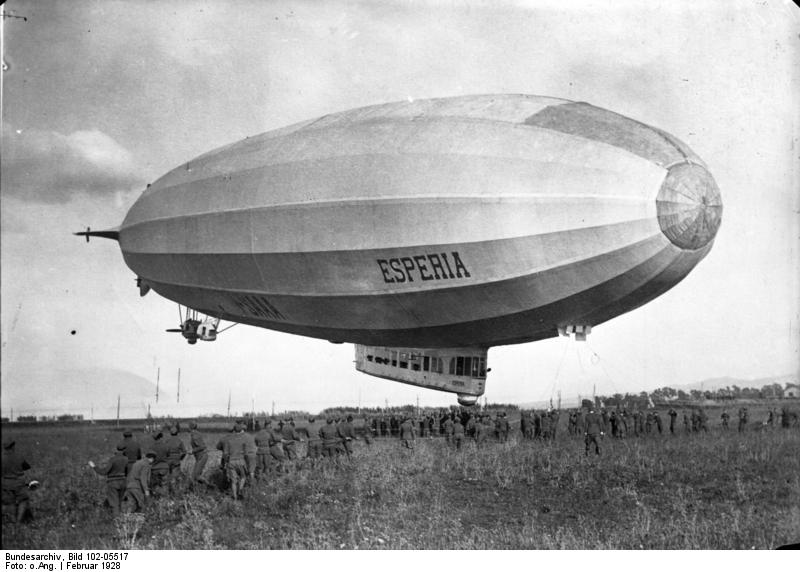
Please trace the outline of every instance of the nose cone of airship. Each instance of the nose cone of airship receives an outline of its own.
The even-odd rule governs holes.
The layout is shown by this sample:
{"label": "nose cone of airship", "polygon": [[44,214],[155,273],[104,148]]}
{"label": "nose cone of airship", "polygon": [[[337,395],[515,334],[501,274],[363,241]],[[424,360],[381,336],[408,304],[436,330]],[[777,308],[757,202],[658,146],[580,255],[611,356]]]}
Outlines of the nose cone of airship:
{"label": "nose cone of airship", "polygon": [[720,226],[723,208],[719,188],[710,173],[702,166],[690,163],[681,163],[670,168],[657,196],[657,218],[663,234],[675,245],[684,250],[697,250],[709,244],[714,238]]}

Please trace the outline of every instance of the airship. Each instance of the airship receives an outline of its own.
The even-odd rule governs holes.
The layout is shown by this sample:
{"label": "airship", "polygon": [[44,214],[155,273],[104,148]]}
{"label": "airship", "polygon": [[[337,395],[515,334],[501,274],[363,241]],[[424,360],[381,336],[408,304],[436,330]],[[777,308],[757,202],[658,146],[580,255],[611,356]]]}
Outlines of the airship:
{"label": "airship", "polygon": [[136,274],[142,296],[150,290],[188,309],[179,330],[189,342],[215,339],[220,319],[354,346],[357,371],[389,380],[455,393],[460,404],[473,405],[486,389],[488,348],[567,335],[582,339],[598,325],[649,302],[677,284],[709,253],[722,218],[720,191],[705,163],[684,143],[660,129],[583,102],[529,95],[501,94],[394,102],[330,114],[239,141],[192,159],[148,185],[117,228],[76,234],[118,239],[125,263]]}

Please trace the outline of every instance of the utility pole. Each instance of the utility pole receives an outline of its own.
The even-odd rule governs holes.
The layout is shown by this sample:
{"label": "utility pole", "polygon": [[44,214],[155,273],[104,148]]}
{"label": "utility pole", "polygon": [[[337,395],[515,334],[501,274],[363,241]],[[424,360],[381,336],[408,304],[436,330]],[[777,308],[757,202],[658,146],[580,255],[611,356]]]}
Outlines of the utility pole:
{"label": "utility pole", "polygon": [[179,367],[178,369],[177,386],[177,403],[180,403],[180,375],[181,371]]}
{"label": "utility pole", "polygon": [[231,390],[229,389],[228,403],[227,406],[227,416],[229,421],[230,421],[230,417],[231,397]]}
{"label": "utility pole", "polygon": [[117,411],[116,426],[119,427],[120,423],[120,396],[118,393]]}
{"label": "utility pole", "polygon": [[159,397],[159,392],[160,372],[160,366],[157,370],[157,380],[155,398],[156,403],[158,403]]}
{"label": "utility pole", "polygon": [[275,415],[275,401],[273,400],[271,404],[271,416],[274,417]]}

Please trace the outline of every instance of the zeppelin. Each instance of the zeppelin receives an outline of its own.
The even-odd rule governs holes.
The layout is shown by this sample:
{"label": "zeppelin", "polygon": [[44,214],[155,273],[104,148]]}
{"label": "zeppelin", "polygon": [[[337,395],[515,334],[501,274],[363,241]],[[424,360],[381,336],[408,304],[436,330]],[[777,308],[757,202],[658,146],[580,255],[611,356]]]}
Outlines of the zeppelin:
{"label": "zeppelin", "polygon": [[[356,344],[356,368],[371,375],[457,393],[461,403],[472,403],[484,392],[487,350],[492,346],[535,341],[571,332],[580,337],[599,324],[644,304],[678,284],[711,249],[722,215],[721,193],[703,161],[679,140],[664,131],[585,103],[528,95],[482,95],[385,104],[332,114],[249,138],[197,157],[149,185],[117,229],[79,233],[118,239],[126,263],[137,276],[143,293],[151,290],[213,320],[228,320],[300,335]],[[197,340],[196,324],[180,328],[190,342]]]}

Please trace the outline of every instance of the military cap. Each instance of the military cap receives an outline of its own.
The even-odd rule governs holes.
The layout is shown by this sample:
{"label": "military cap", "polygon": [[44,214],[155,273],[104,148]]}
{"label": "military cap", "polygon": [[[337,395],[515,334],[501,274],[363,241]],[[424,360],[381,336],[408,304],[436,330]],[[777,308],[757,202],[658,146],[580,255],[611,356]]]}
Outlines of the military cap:
{"label": "military cap", "polygon": [[126,449],[126,445],[120,443],[116,445],[116,450],[119,451],[123,451]]}
{"label": "military cap", "polygon": [[156,453],[152,451],[148,451],[145,453],[145,457],[150,457],[154,459],[157,457]]}
{"label": "military cap", "polygon": [[128,430],[126,430],[123,434],[124,437],[132,437],[132,432]]}

